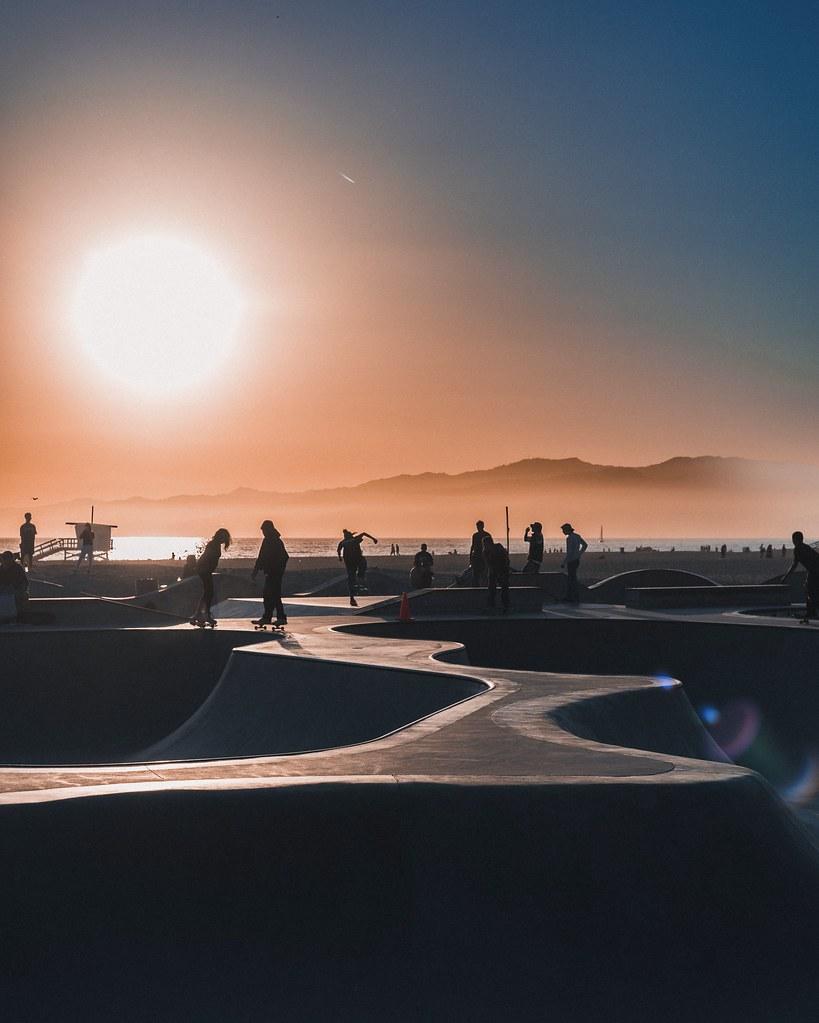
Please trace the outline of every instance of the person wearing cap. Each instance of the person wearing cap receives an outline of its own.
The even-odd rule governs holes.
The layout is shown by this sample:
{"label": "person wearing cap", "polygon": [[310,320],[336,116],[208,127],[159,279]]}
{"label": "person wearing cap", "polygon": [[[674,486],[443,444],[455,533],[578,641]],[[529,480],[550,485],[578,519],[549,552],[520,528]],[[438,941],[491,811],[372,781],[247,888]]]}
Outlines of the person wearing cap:
{"label": "person wearing cap", "polygon": [[543,560],[544,548],[544,539],[542,529],[542,523],[538,522],[534,522],[527,526],[524,535],[524,542],[528,544],[529,548],[528,559],[526,564],[523,569],[524,573],[539,574]]}
{"label": "person wearing cap", "polygon": [[568,580],[566,598],[567,602],[577,604],[579,603],[579,592],[577,580],[577,574],[581,557],[589,545],[579,534],[575,532],[572,525],[567,522],[560,527],[566,538],[566,556],[560,567],[566,567]]}
{"label": "person wearing cap", "polygon": [[282,582],[289,555],[278,531],[271,520],[265,520],[260,527],[263,537],[259,552],[252,574],[254,581],[259,571],[265,572],[265,582],[263,592],[264,614],[254,624],[259,625],[272,624],[274,610],[276,614],[275,625],[288,624],[282,600]]}

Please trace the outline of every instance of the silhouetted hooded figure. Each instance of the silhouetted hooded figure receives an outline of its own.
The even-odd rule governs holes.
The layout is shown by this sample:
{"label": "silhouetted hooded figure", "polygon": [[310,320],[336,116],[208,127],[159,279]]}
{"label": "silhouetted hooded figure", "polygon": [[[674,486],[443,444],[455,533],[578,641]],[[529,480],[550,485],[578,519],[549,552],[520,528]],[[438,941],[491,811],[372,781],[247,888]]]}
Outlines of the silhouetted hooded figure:
{"label": "silhouetted hooded figure", "polygon": [[802,623],[806,623],[812,618],[817,617],[817,609],[819,605],[819,552],[804,542],[804,534],[800,531],[796,531],[791,535],[794,547],[792,565],[782,578],[783,582],[787,580],[800,563],[807,571],[805,584],[806,604],[806,613]]}
{"label": "silhouetted hooded figure", "polygon": [[337,547],[337,553],[339,560],[343,560],[347,572],[350,606],[358,606],[355,597],[358,585],[362,585],[366,574],[367,562],[362,550],[363,538],[369,538],[376,546],[379,541],[370,534],[364,531],[354,533],[347,529],[343,529],[343,536]]}
{"label": "silhouetted hooded figure", "polygon": [[260,527],[263,537],[259,552],[252,574],[254,580],[260,570],[265,573],[265,582],[263,592],[264,615],[253,624],[271,624],[274,611],[276,615],[276,624],[282,625],[288,623],[282,600],[282,581],[289,557],[279,532],[271,520],[265,520]]}

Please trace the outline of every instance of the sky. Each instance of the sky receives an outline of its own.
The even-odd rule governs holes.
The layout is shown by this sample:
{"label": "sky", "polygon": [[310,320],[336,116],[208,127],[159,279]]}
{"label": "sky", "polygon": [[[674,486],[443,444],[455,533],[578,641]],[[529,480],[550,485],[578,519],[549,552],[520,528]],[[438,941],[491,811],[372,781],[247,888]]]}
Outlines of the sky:
{"label": "sky", "polygon": [[[396,2],[118,2],[6,2],[0,6],[0,419],[2,503],[220,492],[243,486],[282,491],[343,485],[400,473],[469,470],[536,456],[633,465],[708,453],[819,465],[815,438],[819,361],[819,137],[819,6],[795,3]],[[145,255],[138,265],[116,261],[135,248]]]}

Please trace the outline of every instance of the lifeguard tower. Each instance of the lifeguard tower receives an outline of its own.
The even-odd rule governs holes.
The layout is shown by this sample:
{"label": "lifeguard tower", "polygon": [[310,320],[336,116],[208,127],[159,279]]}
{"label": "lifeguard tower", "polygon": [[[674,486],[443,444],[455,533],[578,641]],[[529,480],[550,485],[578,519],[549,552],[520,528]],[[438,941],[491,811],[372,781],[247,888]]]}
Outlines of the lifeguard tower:
{"label": "lifeguard tower", "polygon": [[[112,530],[119,527],[113,524],[106,524],[94,522],[90,522],[91,528],[94,535],[93,550],[93,556],[108,559],[109,553],[113,548]],[[72,546],[66,548],[66,558],[69,550],[79,552],[81,545],[80,536],[85,527],[89,522],[67,522],[66,525],[73,526],[76,534],[73,538],[67,538],[67,542],[73,542]]]}

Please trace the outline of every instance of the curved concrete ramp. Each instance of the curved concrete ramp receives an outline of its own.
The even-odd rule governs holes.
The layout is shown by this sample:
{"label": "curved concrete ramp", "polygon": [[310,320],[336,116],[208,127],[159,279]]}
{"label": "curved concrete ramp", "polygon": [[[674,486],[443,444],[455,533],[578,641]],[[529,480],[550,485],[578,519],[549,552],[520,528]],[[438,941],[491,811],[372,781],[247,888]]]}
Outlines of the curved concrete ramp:
{"label": "curved concrete ramp", "polygon": [[134,761],[165,761],[269,756],[340,747],[371,741],[488,689],[487,685],[475,679],[372,665],[297,657],[267,649],[235,651],[213,693],[187,723],[167,738],[136,755]]}
{"label": "curved concrete ramp", "polygon": [[588,586],[586,599],[591,602],[614,604],[621,604],[625,602],[627,589],[654,587],[688,587],[717,586],[714,581],[699,574],[686,571],[669,569],[645,569],[620,573]]}

